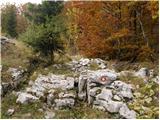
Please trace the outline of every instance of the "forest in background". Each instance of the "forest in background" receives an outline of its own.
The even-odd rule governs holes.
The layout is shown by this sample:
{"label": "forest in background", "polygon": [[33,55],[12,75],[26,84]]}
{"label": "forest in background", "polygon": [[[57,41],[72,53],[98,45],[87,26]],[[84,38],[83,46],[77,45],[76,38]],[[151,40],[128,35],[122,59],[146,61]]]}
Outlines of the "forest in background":
{"label": "forest in background", "polygon": [[70,1],[66,2],[60,1],[56,2],[50,1],[43,1],[42,4],[38,4],[28,3],[18,6],[11,4],[2,5],[1,8],[2,35],[7,36],[18,39],[24,42],[33,49],[33,50],[38,56],[49,59],[47,60],[53,63],[54,59],[54,53],[57,52],[61,54],[78,55],[82,55],[86,57],[92,58],[96,58],[98,57],[107,60],[113,60],[128,61],[132,62],[139,61],[154,61],[158,60],[159,48],[159,22],[158,5],[158,1],[132,1],[128,2],[116,1],[87,2],[81,1]]}

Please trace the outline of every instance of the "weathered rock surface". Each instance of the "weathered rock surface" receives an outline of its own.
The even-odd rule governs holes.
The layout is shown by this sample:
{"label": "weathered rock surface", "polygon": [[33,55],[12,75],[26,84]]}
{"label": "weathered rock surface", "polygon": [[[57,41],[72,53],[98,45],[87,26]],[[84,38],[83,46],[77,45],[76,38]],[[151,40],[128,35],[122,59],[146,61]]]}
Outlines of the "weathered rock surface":
{"label": "weathered rock surface", "polygon": [[[45,76],[40,74],[34,82],[30,81],[28,86],[24,92],[19,94],[18,97],[17,102],[24,104],[25,103],[34,102],[37,100],[41,100],[45,101],[46,106],[50,108],[56,109],[60,109],[66,107],[71,107],[75,105],[75,100],[76,102],[77,97],[82,100],[85,101],[92,106],[92,107],[100,110],[118,114],[122,118],[132,119],[136,118],[136,112],[132,110],[128,109],[127,102],[130,102],[133,98],[133,93],[132,93],[134,89],[132,85],[118,80],[119,75],[126,75],[126,76],[131,74],[139,77],[144,78],[148,77],[148,74],[146,69],[141,69],[137,72],[133,71],[127,72],[129,71],[125,71],[118,73],[117,73],[113,70],[108,69],[104,69],[103,65],[105,65],[104,61],[102,61],[98,59],[81,59],[78,61],[72,61],[72,67],[75,71],[75,74],[78,70],[80,74],[79,78],[75,80],[75,78],[62,75],[49,74]],[[89,70],[88,68],[92,62],[93,62],[101,66],[102,68],[98,70],[92,71],[94,70]],[[45,119],[46,118],[54,118],[54,114],[52,117],[52,113],[46,113]],[[78,81],[78,94],[76,94],[77,92],[75,89],[75,82],[76,84],[78,79]]]}
{"label": "weathered rock surface", "polygon": [[[129,109],[126,104],[125,102],[126,98],[130,100],[131,99],[133,98],[132,91],[132,86],[121,81],[119,81],[117,80],[118,76],[119,75],[115,72],[111,70],[105,69],[102,70],[92,71],[83,72],[80,76],[79,79],[79,88],[78,97],[81,99],[87,99],[88,104],[94,105],[93,106],[93,108],[95,108],[112,113],[118,113],[124,118],[136,118],[136,115],[134,111],[130,110]],[[125,111],[126,113],[123,112]]]}
{"label": "weathered rock surface", "polygon": [[48,74],[47,76],[39,75],[37,79],[31,85],[30,83],[30,87],[27,87],[25,92],[24,93],[20,93],[18,97],[17,102],[23,103],[22,104],[31,102],[35,102],[35,100],[40,99],[45,99],[47,100],[47,104],[51,107],[60,109],[58,108],[60,108],[68,106],[69,107],[73,106],[75,102],[75,95],[76,97],[74,90],[73,91],[74,85],[74,78],[70,77],[65,77],[64,75],[60,75]]}
{"label": "weathered rock surface", "polygon": [[10,116],[14,114],[15,110],[13,109],[8,109],[7,114],[8,115]]}
{"label": "weathered rock surface", "polygon": [[16,103],[26,104],[29,103],[34,102],[38,100],[38,98],[28,93],[19,93],[18,97],[16,101]]}
{"label": "weathered rock surface", "polygon": [[55,113],[51,111],[46,111],[45,114],[45,118],[48,119],[53,119],[55,117]]}
{"label": "weathered rock surface", "polygon": [[12,77],[15,81],[19,79],[21,76],[22,78],[22,75],[24,71],[25,70],[20,70],[16,68],[10,68],[9,67],[8,72],[11,73]]}
{"label": "weathered rock surface", "polygon": [[149,76],[149,70],[146,68],[141,68],[140,70],[135,73],[135,76],[143,78],[145,78]]}
{"label": "weathered rock surface", "polygon": [[82,72],[82,71],[90,69],[90,67],[92,64],[96,64],[97,65],[99,69],[105,69],[106,67],[106,65],[104,61],[98,58],[94,59],[82,58],[81,59],[77,61],[78,60],[74,60],[69,63],[66,64],[70,67],[68,68],[72,68],[70,69],[76,72]]}

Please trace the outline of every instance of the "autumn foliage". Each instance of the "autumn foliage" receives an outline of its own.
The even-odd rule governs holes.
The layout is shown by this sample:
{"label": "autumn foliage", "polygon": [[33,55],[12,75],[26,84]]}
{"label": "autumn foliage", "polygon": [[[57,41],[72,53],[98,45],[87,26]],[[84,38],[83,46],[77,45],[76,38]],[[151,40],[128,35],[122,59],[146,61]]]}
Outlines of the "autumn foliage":
{"label": "autumn foliage", "polygon": [[[125,60],[129,60],[133,61],[137,60],[141,60],[142,54],[149,54],[147,59],[154,59],[151,56],[157,52],[158,52],[157,45],[158,47],[158,26],[157,28],[158,22],[158,2],[122,2],[118,1],[112,2],[107,1],[105,2],[87,2],[78,1],[74,2],[67,2],[65,5],[65,9],[74,10],[74,21],[71,23],[77,25],[77,31],[78,36],[77,43],[79,52],[84,55],[88,57],[97,57],[113,59]],[[152,51],[148,52],[149,48]]]}

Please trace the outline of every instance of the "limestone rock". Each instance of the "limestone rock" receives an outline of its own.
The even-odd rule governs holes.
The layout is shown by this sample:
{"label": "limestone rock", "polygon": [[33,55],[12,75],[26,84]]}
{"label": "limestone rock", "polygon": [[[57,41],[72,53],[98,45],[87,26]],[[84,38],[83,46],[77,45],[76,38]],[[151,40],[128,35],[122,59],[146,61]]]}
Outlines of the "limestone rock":
{"label": "limestone rock", "polygon": [[7,113],[10,117],[15,111],[14,109],[8,109]]}
{"label": "limestone rock", "polygon": [[87,58],[81,58],[79,61],[80,65],[86,66],[85,65],[89,64],[90,60]]}
{"label": "limestone rock", "polygon": [[117,73],[114,72],[114,71],[107,69],[102,69],[104,70],[90,71],[88,74],[88,79],[93,82],[96,82],[104,85],[105,84],[109,84],[113,81],[117,79],[118,76]]}
{"label": "limestone rock", "polygon": [[57,108],[67,107],[71,107],[74,106],[75,102],[75,100],[71,98],[66,98],[62,99],[56,99],[54,100]]}
{"label": "limestone rock", "polygon": [[16,101],[16,103],[26,104],[32,102],[34,102],[38,100],[38,98],[28,93],[25,93],[21,92],[21,94],[20,92]]}
{"label": "limestone rock", "polygon": [[132,110],[129,110],[129,109],[125,103],[120,109],[119,112],[121,116],[127,119],[136,119],[136,112]]}
{"label": "limestone rock", "polygon": [[113,86],[116,90],[116,94],[122,97],[123,98],[129,98],[129,99],[133,98],[132,90],[132,86],[129,84],[127,84],[121,81],[115,81],[110,85]]}
{"label": "limestone rock", "polygon": [[24,71],[23,70],[19,70],[16,68],[9,68],[8,70],[9,74],[10,72],[11,74],[14,79],[14,80],[18,80],[22,75],[22,74]]}
{"label": "limestone rock", "polygon": [[53,119],[55,117],[55,113],[51,111],[46,111],[45,114],[45,119]]}
{"label": "limestone rock", "polygon": [[103,88],[100,94],[97,95],[96,98],[97,99],[108,101],[112,99],[113,96],[112,91],[112,90],[107,89]]}
{"label": "limestone rock", "polygon": [[145,78],[149,76],[149,70],[146,68],[141,68],[140,70],[135,73],[135,76],[143,78]]}

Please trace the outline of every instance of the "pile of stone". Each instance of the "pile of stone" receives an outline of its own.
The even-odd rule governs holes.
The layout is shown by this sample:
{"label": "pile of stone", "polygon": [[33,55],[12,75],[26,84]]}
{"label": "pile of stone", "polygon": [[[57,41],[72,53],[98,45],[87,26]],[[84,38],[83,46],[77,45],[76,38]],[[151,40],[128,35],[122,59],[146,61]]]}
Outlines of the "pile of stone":
{"label": "pile of stone", "polygon": [[101,110],[110,112],[111,113],[119,113],[122,118],[133,119],[131,118],[136,118],[136,112],[132,110],[129,109],[126,103],[126,101],[130,100],[133,98],[132,91],[132,86],[121,81],[117,81],[118,75],[117,73],[108,69],[103,69],[105,70],[90,71],[81,74],[79,78],[79,90],[78,95],[79,99],[83,99],[83,100],[87,99],[88,104],[94,105],[93,106],[93,108],[101,109]]}
{"label": "pile of stone", "polygon": [[2,80],[1,87],[1,95],[4,96],[4,94],[8,93],[7,92],[12,90],[16,88],[20,83],[22,79],[21,79],[23,76],[24,70],[17,68],[9,68],[7,72],[10,74],[11,74],[12,79],[11,82],[3,82]]}
{"label": "pile of stone", "polygon": [[101,60],[103,59],[98,58],[94,59],[82,58],[79,60],[74,60],[69,63],[66,64],[72,69],[72,70],[76,72],[80,72],[86,70],[90,68],[91,64],[96,64],[97,65],[99,69],[105,69],[106,67],[105,61]]}
{"label": "pile of stone", "polygon": [[30,87],[27,87],[25,91],[23,92],[18,93],[18,96],[17,103],[25,104],[26,103],[34,102],[38,100],[44,100],[46,101],[48,106],[53,108],[56,109],[62,108],[67,106],[68,107],[72,107],[75,103],[75,99],[74,82],[74,78],[70,77],[65,77],[64,75],[60,75],[48,74],[47,76],[39,75],[35,82],[30,82]]}

